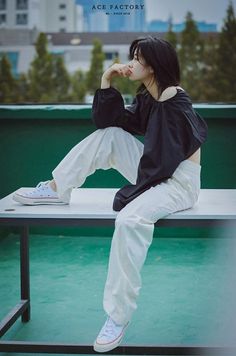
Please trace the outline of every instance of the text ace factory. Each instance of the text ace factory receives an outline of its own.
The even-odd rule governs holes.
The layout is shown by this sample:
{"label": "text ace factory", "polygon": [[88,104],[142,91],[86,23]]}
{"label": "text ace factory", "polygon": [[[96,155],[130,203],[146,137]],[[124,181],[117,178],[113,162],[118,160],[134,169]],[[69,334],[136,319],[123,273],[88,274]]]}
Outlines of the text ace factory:
{"label": "text ace factory", "polygon": [[144,5],[139,4],[141,5],[123,4],[108,4],[110,5],[102,4],[92,5],[92,10],[142,10],[144,9]]}

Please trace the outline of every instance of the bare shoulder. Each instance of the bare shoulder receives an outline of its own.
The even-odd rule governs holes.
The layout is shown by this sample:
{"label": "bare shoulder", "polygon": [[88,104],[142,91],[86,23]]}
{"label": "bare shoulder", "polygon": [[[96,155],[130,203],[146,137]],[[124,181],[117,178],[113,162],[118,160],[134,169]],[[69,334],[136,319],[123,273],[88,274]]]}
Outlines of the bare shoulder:
{"label": "bare shoulder", "polygon": [[162,93],[158,101],[162,102],[168,100],[173,97],[177,94],[177,89],[183,90],[184,92],[184,89],[178,86],[171,86],[167,88],[162,92]]}

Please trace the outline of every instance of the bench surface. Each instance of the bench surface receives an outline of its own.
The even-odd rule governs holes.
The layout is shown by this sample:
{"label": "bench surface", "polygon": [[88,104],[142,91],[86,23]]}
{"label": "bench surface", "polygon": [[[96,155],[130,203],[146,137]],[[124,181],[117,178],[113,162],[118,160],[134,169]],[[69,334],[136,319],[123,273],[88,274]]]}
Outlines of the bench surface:
{"label": "bench surface", "polygon": [[[0,220],[5,218],[22,219],[26,218],[35,219],[108,219],[115,220],[117,212],[113,211],[112,206],[114,196],[118,189],[106,188],[80,188],[73,190],[72,197],[70,205],[53,205],[25,206],[13,201],[12,197],[13,193],[0,200]],[[197,203],[193,208],[172,214],[164,219],[195,220],[202,219],[219,220],[236,220],[236,189],[202,189]],[[24,190],[33,188],[22,188]]]}

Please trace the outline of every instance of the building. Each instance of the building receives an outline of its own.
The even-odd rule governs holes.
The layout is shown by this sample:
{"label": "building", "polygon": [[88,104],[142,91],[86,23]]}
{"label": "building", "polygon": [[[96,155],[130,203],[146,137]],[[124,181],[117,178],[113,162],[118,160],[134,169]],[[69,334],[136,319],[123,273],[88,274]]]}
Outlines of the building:
{"label": "building", "polygon": [[91,6],[90,1],[86,0],[76,0],[76,3],[77,5],[82,7],[83,15],[83,24],[82,22],[83,31],[88,32],[90,28],[90,22]]}
{"label": "building", "polygon": [[69,32],[82,31],[82,19],[83,15],[81,6],[77,6],[74,0],[4,0],[0,0],[0,28],[15,29],[31,29],[35,28],[39,31],[46,32]]}
{"label": "building", "polygon": [[90,31],[93,32],[108,32],[109,28],[109,24],[108,17],[104,12],[93,12],[90,16]]}
{"label": "building", "polygon": [[[145,8],[144,0],[134,0],[130,1],[118,0],[115,1],[111,0],[107,0],[103,2],[93,2],[86,0],[76,0],[76,3],[83,8],[84,19],[83,26],[85,32],[119,32],[146,31]],[[108,27],[106,26],[108,21]],[[100,19],[104,19],[101,21]],[[96,21],[93,19],[97,19]]]}
{"label": "building", "polygon": [[[102,42],[105,55],[104,69],[111,65],[117,57],[119,58],[121,63],[127,63],[129,59],[128,60],[129,45],[135,38],[143,37],[144,33],[142,32],[99,32],[94,33],[90,32],[81,32],[67,33],[65,32],[57,33],[52,32],[47,34],[48,42],[48,48],[49,52],[63,57],[65,62],[66,67],[69,73],[72,74],[79,69],[83,71],[88,71],[90,65],[92,48],[93,48],[93,41],[96,37]],[[35,44],[38,34],[36,30],[29,30],[25,29],[21,30],[14,30],[2,29],[0,32],[0,57],[4,52],[12,62],[13,72],[17,77],[18,74],[27,72],[35,55]],[[163,39],[167,33],[148,32],[144,35],[149,35],[156,36]],[[216,32],[211,33],[202,33],[202,36],[217,36]]]}
{"label": "building", "polygon": [[[171,21],[156,20],[152,20],[148,25],[148,31],[161,32],[167,32],[169,28],[170,22]],[[196,21],[196,25],[200,33],[201,32],[217,32],[217,24],[211,23],[207,23],[203,21],[201,22]],[[185,28],[185,22],[181,22],[183,23],[172,23],[172,28],[173,32],[180,32],[184,30]]]}
{"label": "building", "polygon": [[[104,68],[108,68],[114,61],[114,59],[118,57],[122,63],[126,63],[129,59],[128,58],[129,46],[132,41],[138,37],[143,36],[143,33],[127,32],[115,33],[107,32],[94,32],[68,33],[64,32],[58,33],[50,32],[52,33],[46,33],[48,40],[48,48],[49,52],[55,55],[59,55],[63,57],[67,69],[70,74],[73,74],[76,70],[88,71],[90,65],[92,48],[93,48],[93,39],[98,38],[102,43],[105,56]],[[13,73],[17,76],[21,73],[26,73],[28,70],[35,55],[35,43],[39,33],[35,29],[33,30],[21,29],[23,30],[2,29],[0,32],[0,58],[3,53],[6,53],[12,65]]]}

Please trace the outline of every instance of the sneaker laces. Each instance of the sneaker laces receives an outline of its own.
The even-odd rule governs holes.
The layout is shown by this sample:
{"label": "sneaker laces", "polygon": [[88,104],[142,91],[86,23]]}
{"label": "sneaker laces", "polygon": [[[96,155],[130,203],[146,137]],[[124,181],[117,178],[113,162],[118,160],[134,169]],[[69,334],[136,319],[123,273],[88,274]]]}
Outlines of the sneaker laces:
{"label": "sneaker laces", "polygon": [[31,195],[35,193],[36,192],[41,193],[39,192],[46,190],[49,186],[50,188],[49,183],[50,181],[49,180],[47,181],[38,183],[38,185],[31,191],[27,192],[27,195]]}
{"label": "sneaker laces", "polygon": [[115,327],[120,326],[116,324],[115,323],[111,318],[108,318],[102,330],[101,331],[100,337],[115,336],[116,336],[115,329]]}
{"label": "sneaker laces", "polygon": [[46,187],[47,189],[50,181],[49,180],[47,181],[38,183],[38,185],[34,188],[38,191],[43,190],[45,190]]}

